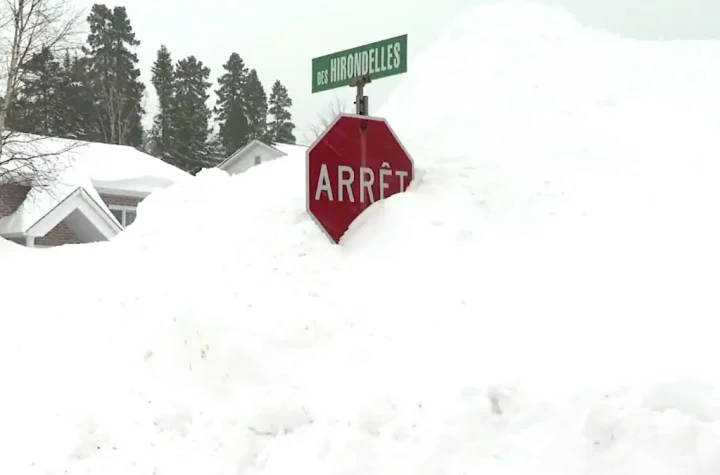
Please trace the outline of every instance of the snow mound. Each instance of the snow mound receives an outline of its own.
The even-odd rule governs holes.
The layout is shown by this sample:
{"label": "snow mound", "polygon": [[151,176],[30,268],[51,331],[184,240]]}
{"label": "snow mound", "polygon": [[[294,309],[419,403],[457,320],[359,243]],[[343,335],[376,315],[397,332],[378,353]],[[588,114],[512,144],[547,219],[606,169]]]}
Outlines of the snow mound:
{"label": "snow mound", "polygon": [[[720,400],[714,363],[719,356],[711,324],[717,316],[717,231],[711,220],[716,193],[717,118],[718,45],[640,43],[583,28],[565,13],[526,4],[505,4],[468,11],[411,66],[407,79],[383,111],[414,157],[419,170],[410,190],[369,208],[338,246],[331,245],[305,212],[304,163],[287,156],[233,177],[214,169],[149,196],[134,225],[112,242],[33,252],[4,270],[2,312],[0,316],[0,358],[4,383],[0,436],[13,441],[13,449],[1,462],[6,473],[147,474],[419,473],[593,474],[656,473],[671,475],[720,472]],[[421,116],[416,105],[448,78],[474,78],[474,90],[453,86]]]}
{"label": "snow mound", "polygon": [[0,254],[16,254],[23,251],[26,248],[22,246],[11,241],[9,241],[0,237]]}
{"label": "snow mound", "polygon": [[297,159],[303,160],[305,156],[308,147],[304,145],[288,144],[282,144],[278,143],[273,145],[273,147],[290,157],[294,157]]}

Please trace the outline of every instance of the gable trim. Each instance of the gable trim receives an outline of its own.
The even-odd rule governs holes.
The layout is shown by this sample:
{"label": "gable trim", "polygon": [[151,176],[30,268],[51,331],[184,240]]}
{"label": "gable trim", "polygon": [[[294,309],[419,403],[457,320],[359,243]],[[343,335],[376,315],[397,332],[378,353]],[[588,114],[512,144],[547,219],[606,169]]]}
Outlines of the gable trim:
{"label": "gable trim", "polygon": [[108,214],[84,188],[79,187],[28,228],[25,234],[29,236],[40,237],[44,236],[59,224],[73,212],[77,210],[87,217],[97,231],[107,239],[111,238],[118,234],[123,229],[113,216]]}

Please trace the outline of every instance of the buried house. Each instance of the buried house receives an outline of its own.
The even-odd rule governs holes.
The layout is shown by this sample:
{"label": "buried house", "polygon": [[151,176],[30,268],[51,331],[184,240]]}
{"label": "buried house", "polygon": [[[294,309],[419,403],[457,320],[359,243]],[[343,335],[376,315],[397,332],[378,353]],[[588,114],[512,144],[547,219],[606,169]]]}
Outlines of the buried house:
{"label": "buried house", "polygon": [[16,134],[11,141],[5,141],[0,158],[0,237],[30,247],[45,247],[102,241],[111,239],[134,221],[139,203],[152,192],[190,178],[189,174],[169,164],[129,146],[85,142],[63,139]]}
{"label": "buried house", "polygon": [[296,157],[304,161],[306,152],[308,147],[303,145],[278,143],[271,145],[264,142],[258,139],[254,139],[244,146],[236,151],[216,167],[232,175],[236,175],[244,172],[255,166],[284,157]]}

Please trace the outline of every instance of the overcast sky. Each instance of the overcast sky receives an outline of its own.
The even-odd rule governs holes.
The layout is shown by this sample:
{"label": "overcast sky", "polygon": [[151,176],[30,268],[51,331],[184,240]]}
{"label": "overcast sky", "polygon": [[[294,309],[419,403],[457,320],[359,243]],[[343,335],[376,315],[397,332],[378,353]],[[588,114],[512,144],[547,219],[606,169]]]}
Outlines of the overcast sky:
{"label": "overcast sky", "polygon": [[[119,0],[105,4],[126,6],[136,34],[141,43],[139,50],[143,79],[150,90],[150,68],[160,44],[166,44],[175,60],[193,54],[211,68],[211,79],[215,80],[231,52],[238,52],[249,67],[256,69],[268,93],[273,82],[278,79],[287,86],[294,103],[293,111],[299,142],[320,113],[338,96],[352,106],[352,88],[311,94],[311,58],[378,40],[407,33],[411,59],[460,13],[474,5],[495,3],[491,0],[361,0],[356,1],[318,0]],[[720,0],[536,0],[540,2],[563,6],[584,22],[635,38],[660,39],[690,38],[701,39],[720,39]],[[390,93],[396,82],[394,78],[385,78],[366,87],[372,113]],[[155,111],[154,91],[151,91],[147,106],[149,114]],[[83,9],[101,0],[77,0]]]}

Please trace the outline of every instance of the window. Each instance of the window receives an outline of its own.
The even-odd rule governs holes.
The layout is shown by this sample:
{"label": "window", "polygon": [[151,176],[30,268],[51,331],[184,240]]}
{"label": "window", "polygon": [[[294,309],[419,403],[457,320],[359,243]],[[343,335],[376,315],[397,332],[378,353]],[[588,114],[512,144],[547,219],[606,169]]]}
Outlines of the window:
{"label": "window", "polygon": [[123,214],[124,214],[122,209],[116,209],[110,208],[110,209],[112,213],[119,223],[123,224]]}
{"label": "window", "polygon": [[132,209],[127,209],[125,212],[125,226],[128,226],[133,223],[136,218],[136,211]]}
{"label": "window", "polygon": [[255,156],[254,161],[254,165],[258,165],[261,164],[261,157],[259,156]]}
{"label": "window", "polygon": [[122,206],[109,206],[110,210],[114,216],[123,227],[126,227],[133,223],[136,218],[136,208],[132,207]]}

